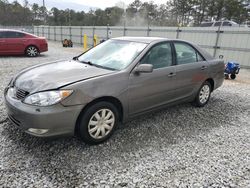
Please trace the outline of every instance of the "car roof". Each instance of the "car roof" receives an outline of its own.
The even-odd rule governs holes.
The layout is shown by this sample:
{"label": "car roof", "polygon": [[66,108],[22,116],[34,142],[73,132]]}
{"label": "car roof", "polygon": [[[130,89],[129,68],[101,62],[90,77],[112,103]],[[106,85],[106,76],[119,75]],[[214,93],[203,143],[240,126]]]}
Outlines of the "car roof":
{"label": "car roof", "polygon": [[148,43],[148,44],[152,42],[159,41],[165,41],[170,39],[158,37],[132,37],[126,36],[128,37],[117,37],[112,39],[118,40],[122,40],[136,42]]}
{"label": "car roof", "polygon": [[5,31],[18,32],[28,34],[30,34],[26,32],[21,30],[7,29],[0,29],[0,33],[1,31]]}

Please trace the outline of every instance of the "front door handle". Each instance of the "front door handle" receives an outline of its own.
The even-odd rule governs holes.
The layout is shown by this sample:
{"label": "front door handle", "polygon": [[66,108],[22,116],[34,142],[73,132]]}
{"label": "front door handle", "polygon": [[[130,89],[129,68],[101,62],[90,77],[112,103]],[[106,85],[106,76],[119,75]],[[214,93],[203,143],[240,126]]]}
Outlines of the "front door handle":
{"label": "front door handle", "polygon": [[202,65],[201,70],[203,70],[207,69],[207,66],[203,66]]}
{"label": "front door handle", "polygon": [[172,77],[177,75],[176,74],[172,72],[168,74],[168,77]]}

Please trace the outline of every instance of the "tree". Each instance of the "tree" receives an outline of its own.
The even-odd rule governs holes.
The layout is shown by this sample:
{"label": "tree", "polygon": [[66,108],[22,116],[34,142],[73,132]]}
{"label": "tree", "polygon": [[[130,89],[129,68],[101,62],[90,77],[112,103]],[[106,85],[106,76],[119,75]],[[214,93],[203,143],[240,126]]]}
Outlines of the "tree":
{"label": "tree", "polygon": [[170,0],[166,3],[160,5],[153,2],[143,2],[139,0],[135,0],[126,7],[124,3],[122,2],[117,3],[117,6],[109,7],[104,10],[101,9],[91,10],[87,12],[82,11],[78,12],[69,9],[61,10],[55,7],[49,10],[35,3],[30,6],[27,0],[23,0],[23,4],[21,4],[16,0],[11,3],[6,0],[0,0],[0,25],[39,25],[43,24],[54,25],[92,25],[101,26],[108,25],[112,26],[117,25],[124,25],[125,23],[129,26],[144,26],[148,25],[153,26],[175,26],[180,25],[185,26],[191,23],[198,26],[201,22],[215,20],[225,20],[223,19],[232,20],[241,23],[250,19],[250,0]]}

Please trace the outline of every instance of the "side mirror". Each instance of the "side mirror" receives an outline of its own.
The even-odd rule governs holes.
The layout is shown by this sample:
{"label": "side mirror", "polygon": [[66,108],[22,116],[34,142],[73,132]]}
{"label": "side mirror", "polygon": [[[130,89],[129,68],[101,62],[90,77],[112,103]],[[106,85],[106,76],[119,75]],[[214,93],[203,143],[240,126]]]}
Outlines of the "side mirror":
{"label": "side mirror", "polygon": [[151,64],[140,64],[135,68],[134,72],[137,73],[149,73],[153,72],[153,65]]}
{"label": "side mirror", "polygon": [[225,57],[223,55],[219,55],[219,59],[223,59]]}

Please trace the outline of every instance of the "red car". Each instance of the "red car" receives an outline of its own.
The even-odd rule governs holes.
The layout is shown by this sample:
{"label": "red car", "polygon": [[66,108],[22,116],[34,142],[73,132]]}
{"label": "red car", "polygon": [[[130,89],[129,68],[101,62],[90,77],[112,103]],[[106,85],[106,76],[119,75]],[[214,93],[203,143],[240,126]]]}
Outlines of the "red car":
{"label": "red car", "polygon": [[21,31],[0,29],[0,55],[16,55],[25,54],[30,57],[34,57],[40,54],[40,53],[48,51],[48,45],[46,40],[44,37],[40,37]]}

